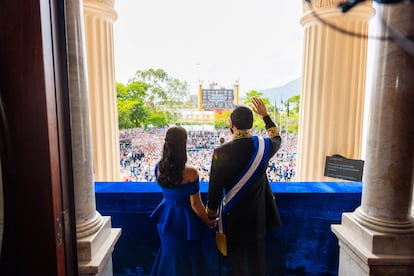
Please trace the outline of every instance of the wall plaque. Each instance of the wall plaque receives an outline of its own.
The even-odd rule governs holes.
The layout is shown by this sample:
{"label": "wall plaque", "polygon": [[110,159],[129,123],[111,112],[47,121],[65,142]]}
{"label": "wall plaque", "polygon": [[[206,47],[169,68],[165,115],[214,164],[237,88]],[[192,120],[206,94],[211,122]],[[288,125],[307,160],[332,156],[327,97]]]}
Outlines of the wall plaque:
{"label": "wall plaque", "polygon": [[334,155],[332,156],[327,156],[326,159],[324,176],[342,179],[353,181],[362,181],[364,162],[363,160],[348,159],[340,155]]}

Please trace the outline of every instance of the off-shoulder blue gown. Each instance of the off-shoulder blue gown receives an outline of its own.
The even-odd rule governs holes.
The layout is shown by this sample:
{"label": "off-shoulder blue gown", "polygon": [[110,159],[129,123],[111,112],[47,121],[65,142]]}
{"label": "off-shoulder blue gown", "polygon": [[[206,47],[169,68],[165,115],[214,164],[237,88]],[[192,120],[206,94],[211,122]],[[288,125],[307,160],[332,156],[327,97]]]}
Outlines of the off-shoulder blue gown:
{"label": "off-shoulder blue gown", "polygon": [[205,269],[202,256],[202,238],[208,233],[208,228],[195,213],[191,208],[190,195],[199,192],[199,179],[182,185],[178,187],[170,188],[161,187],[164,198],[150,216],[157,224],[161,245],[152,268],[151,275],[155,276],[183,276],[192,275],[194,276],[205,275]]}

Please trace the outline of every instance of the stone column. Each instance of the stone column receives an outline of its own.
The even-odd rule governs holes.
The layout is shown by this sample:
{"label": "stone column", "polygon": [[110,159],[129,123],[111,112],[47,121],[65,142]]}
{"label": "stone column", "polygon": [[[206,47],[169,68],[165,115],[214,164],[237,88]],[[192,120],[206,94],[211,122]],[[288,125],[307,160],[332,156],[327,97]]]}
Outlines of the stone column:
{"label": "stone column", "polygon": [[[300,22],[304,27],[304,46],[299,123],[297,164],[296,181],[334,181],[338,180],[324,176],[324,172],[326,156],[338,154],[348,158],[357,159],[361,158],[366,66],[367,40],[359,38],[358,35],[366,35],[368,31],[368,22],[374,11],[369,3],[360,4],[355,8],[344,14],[337,7],[339,0],[329,1],[312,1],[311,8],[304,2],[304,14]],[[347,35],[327,25],[331,24],[352,33],[356,34],[357,36]]]}
{"label": "stone column", "polygon": [[102,217],[96,210],[95,196],[93,176],[93,168],[91,148],[91,140],[89,118],[89,100],[85,61],[84,40],[82,13],[82,7],[78,1],[74,0],[65,2],[66,20],[66,28],[68,59],[69,79],[71,135],[73,166],[73,176],[75,199],[76,227],[78,259],[79,275],[112,275],[112,260],[111,255],[115,244],[120,235],[120,229],[112,229],[110,217]]}
{"label": "stone column", "polygon": [[88,84],[90,99],[90,108],[94,171],[94,177],[95,181],[121,181],[120,168],[119,133],[114,61],[113,24],[117,18],[117,15],[114,9],[114,0],[83,0],[85,31],[86,55],[88,67]]}
{"label": "stone column", "polygon": [[[339,275],[414,275],[414,220],[411,213],[414,177],[414,125],[412,121],[414,117],[414,56],[406,51],[405,44],[413,49],[413,41],[385,41],[377,43],[377,50],[374,81],[371,94],[368,127],[366,165],[365,163],[361,206],[352,213],[343,213],[341,225],[333,225],[332,229],[339,239],[340,252]],[[414,5],[401,4],[395,5],[379,5],[378,13],[385,21],[387,25],[404,34],[413,34],[414,28]],[[393,36],[397,34],[387,27],[382,26],[381,36],[386,37]]]}

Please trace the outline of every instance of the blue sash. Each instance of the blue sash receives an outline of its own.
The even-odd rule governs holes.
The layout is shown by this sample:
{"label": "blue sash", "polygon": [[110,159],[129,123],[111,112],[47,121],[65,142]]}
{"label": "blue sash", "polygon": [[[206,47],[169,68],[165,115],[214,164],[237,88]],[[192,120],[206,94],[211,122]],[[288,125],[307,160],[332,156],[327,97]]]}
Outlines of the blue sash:
{"label": "blue sash", "polygon": [[249,188],[254,182],[259,174],[262,170],[267,164],[267,159],[269,154],[270,146],[270,140],[262,137],[253,136],[253,152],[250,160],[245,170],[236,178],[229,191],[225,195],[223,199],[223,211],[226,212],[233,208],[240,200]]}

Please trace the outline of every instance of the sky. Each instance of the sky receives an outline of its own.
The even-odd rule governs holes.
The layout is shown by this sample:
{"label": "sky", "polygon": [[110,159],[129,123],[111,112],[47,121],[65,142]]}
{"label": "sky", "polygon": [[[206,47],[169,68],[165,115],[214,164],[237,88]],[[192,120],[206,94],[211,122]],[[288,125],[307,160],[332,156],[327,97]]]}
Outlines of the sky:
{"label": "sky", "polygon": [[303,48],[303,28],[300,23],[302,12],[302,1],[258,0],[210,0],[206,1],[192,0],[115,0],[115,7],[118,17],[114,24],[114,48],[116,81],[125,84],[132,78],[137,70],[143,70],[161,68],[170,76],[189,83],[190,93],[197,94],[199,81],[203,83],[203,88],[208,88],[208,83],[215,82],[222,87],[231,89],[238,81],[241,95],[251,90],[259,90],[281,86],[301,76]]}

